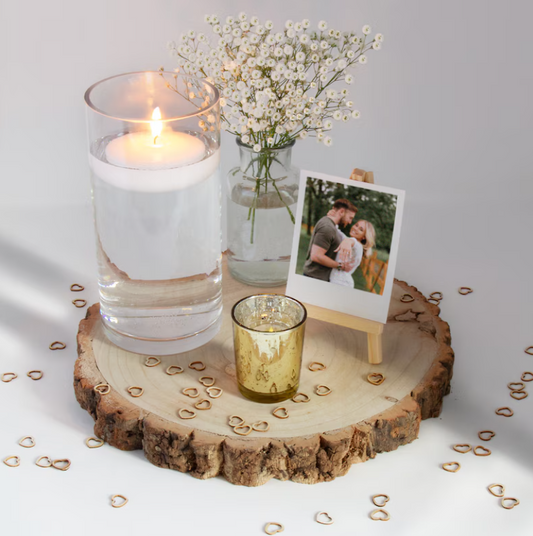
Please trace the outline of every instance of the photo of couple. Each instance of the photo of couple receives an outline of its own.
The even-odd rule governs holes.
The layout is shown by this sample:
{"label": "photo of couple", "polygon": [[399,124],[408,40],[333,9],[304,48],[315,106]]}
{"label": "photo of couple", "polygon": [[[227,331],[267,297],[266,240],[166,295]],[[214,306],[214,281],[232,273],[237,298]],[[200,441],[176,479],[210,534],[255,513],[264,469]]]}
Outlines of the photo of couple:
{"label": "photo of couple", "polygon": [[396,211],[397,196],[390,194],[309,177],[307,179],[296,271],[297,274],[350,288],[382,295],[386,278]]}

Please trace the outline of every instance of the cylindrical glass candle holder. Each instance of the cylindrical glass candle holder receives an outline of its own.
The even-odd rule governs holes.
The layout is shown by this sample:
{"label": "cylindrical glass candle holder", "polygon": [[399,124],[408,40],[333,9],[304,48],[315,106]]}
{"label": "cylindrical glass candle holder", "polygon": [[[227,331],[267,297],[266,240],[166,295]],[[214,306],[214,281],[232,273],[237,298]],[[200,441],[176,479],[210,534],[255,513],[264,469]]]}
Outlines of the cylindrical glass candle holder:
{"label": "cylindrical glass candle holder", "polygon": [[265,294],[246,297],[236,303],[232,310],[235,355],[238,386],[241,393],[248,399],[262,403],[273,403],[288,399],[298,393],[305,328],[307,313],[304,305],[292,298],[283,295]]}
{"label": "cylindrical glass candle holder", "polygon": [[89,152],[96,237],[101,316],[107,337],[118,346],[137,353],[165,355],[191,350],[208,342],[220,329],[222,306],[221,270],[221,216],[219,166],[220,156],[220,126],[219,95],[217,89],[205,81],[172,73],[157,71],[124,74],[95,83],[86,93]]}

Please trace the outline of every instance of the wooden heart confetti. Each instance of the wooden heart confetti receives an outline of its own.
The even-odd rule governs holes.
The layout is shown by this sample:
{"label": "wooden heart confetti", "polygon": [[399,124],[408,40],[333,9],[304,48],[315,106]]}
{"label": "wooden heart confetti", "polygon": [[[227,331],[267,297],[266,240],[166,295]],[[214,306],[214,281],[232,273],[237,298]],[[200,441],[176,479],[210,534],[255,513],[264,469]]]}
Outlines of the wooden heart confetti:
{"label": "wooden heart confetti", "polygon": [[189,364],[189,368],[197,371],[201,371],[205,370],[206,366],[202,361],[194,361]]}
{"label": "wooden heart confetti", "polygon": [[182,393],[187,396],[191,398],[196,398],[199,396],[199,392],[197,388],[193,387],[189,387],[182,390]]}
{"label": "wooden heart confetti", "polygon": [[332,517],[326,512],[318,512],[316,516],[316,522],[325,525],[329,525],[333,524],[334,521]]}
{"label": "wooden heart confetti", "polygon": [[367,376],[367,381],[373,385],[378,385],[382,384],[385,380],[385,376],[383,374],[379,373],[372,373]]}
{"label": "wooden heart confetti", "polygon": [[453,450],[454,450],[457,452],[465,454],[466,453],[470,452],[472,449],[471,445],[467,444],[457,444],[453,446]]}
{"label": "wooden heart confetti", "polygon": [[36,381],[40,380],[43,376],[43,372],[39,370],[32,370],[27,373],[27,376],[33,380]]}
{"label": "wooden heart confetti", "polygon": [[519,390],[515,390],[510,392],[510,396],[516,400],[522,400],[528,397],[528,393],[525,391]]}
{"label": "wooden heart confetti", "polygon": [[370,515],[371,520],[382,521],[386,521],[390,520],[390,515],[386,510],[382,509],[377,509],[373,511],[372,511]]}
{"label": "wooden heart confetti", "polygon": [[215,378],[207,376],[202,376],[199,380],[200,383],[206,387],[210,387],[214,385],[216,381]]}
{"label": "wooden heart confetti", "polygon": [[507,387],[512,391],[520,391],[524,389],[525,388],[525,384],[521,382],[512,382],[507,385]]}
{"label": "wooden heart confetti", "polygon": [[5,383],[8,383],[17,378],[19,376],[15,373],[11,372],[6,372],[8,373],[3,373],[1,376],[1,381]]}
{"label": "wooden heart confetti", "polygon": [[254,431],[261,432],[265,432],[269,431],[270,427],[269,423],[268,422],[263,420],[264,421],[258,421],[252,424],[252,428]]}
{"label": "wooden heart confetti", "polygon": [[86,306],[87,305],[87,301],[84,299],[76,299],[71,302],[78,308],[82,308]]}
{"label": "wooden heart confetti", "polygon": [[193,411],[186,408],[181,408],[178,412],[178,414],[180,418],[185,420],[192,419],[196,417],[196,412]]}
{"label": "wooden heart confetti", "polygon": [[315,391],[318,396],[326,396],[332,393],[332,390],[328,387],[324,385],[320,385],[316,387],[316,391]]}
{"label": "wooden heart confetti", "polygon": [[49,349],[52,350],[62,350],[66,348],[66,344],[60,341],[54,341],[49,345]]}
{"label": "wooden heart confetti", "polygon": [[252,426],[247,424],[242,424],[244,425],[240,425],[233,427],[234,432],[239,435],[244,436],[246,436],[250,434],[252,430]]}
{"label": "wooden heart confetti", "polygon": [[110,391],[111,390],[110,385],[105,383],[101,383],[101,384],[96,385],[93,390],[101,395],[107,395]]}
{"label": "wooden heart confetti", "polygon": [[70,286],[70,290],[74,292],[79,292],[84,290],[84,287],[81,285],[77,284],[73,284]]}
{"label": "wooden heart confetti", "polygon": [[264,530],[266,534],[272,535],[283,532],[284,531],[284,527],[282,524],[274,522],[270,522],[265,525]]}
{"label": "wooden heart confetti", "polygon": [[206,391],[209,397],[214,399],[218,398],[223,394],[223,390],[222,389],[218,387],[213,386],[207,388]]}
{"label": "wooden heart confetti", "polygon": [[460,287],[458,291],[461,295],[467,295],[473,292],[473,290],[469,287]]}
{"label": "wooden heart confetti", "polygon": [[524,350],[524,352],[530,355],[533,355],[533,346],[530,346]]}
{"label": "wooden heart confetti", "polygon": [[489,449],[482,446],[477,446],[475,447],[474,447],[473,451],[476,456],[488,456],[492,453],[491,452]]}
{"label": "wooden heart confetti", "polygon": [[[374,505],[380,508],[384,507],[386,503],[390,500],[389,496],[385,494],[377,494],[372,497],[372,501]],[[379,499],[383,498],[382,499],[382,500]]]}
{"label": "wooden heart confetti", "polygon": [[229,417],[229,422],[228,424],[232,427],[238,426],[244,424],[245,422],[245,420],[241,417],[237,415],[233,415]]}
{"label": "wooden heart confetti", "polygon": [[36,445],[35,440],[32,436],[25,436],[19,441],[19,445],[22,447],[27,448],[31,448],[35,446]]}
{"label": "wooden heart confetti", "polygon": [[284,407],[276,407],[272,412],[272,414],[276,417],[280,419],[285,419],[289,417],[289,413],[287,409]]}
{"label": "wooden heart confetti", "polygon": [[508,407],[503,407],[499,408],[494,412],[498,415],[500,415],[506,417],[512,417],[514,414],[513,410]]}
{"label": "wooden heart confetti", "polygon": [[184,369],[182,367],[175,365],[170,365],[166,370],[166,374],[170,375],[174,375],[183,373]]}
{"label": "wooden heart confetti", "polygon": [[495,432],[494,432],[490,430],[483,430],[485,431],[480,431],[478,434],[479,439],[483,441],[489,441],[494,437],[496,436]]}
{"label": "wooden heart confetti", "polygon": [[414,301],[415,301],[415,299],[411,294],[405,293],[400,297],[400,301],[404,303],[410,303]]}
{"label": "wooden heart confetti", "polygon": [[309,364],[308,369],[313,372],[326,370],[327,366],[320,362],[313,362]]}
{"label": "wooden heart confetti", "polygon": [[68,459],[57,459],[59,460],[54,460],[52,463],[52,467],[61,471],[67,471],[70,467],[72,462]]}
{"label": "wooden heart confetti", "polygon": [[20,458],[17,456],[7,456],[3,461],[3,463],[9,467],[13,467],[12,468],[20,466]]}
{"label": "wooden heart confetti", "polygon": [[[489,486],[488,487],[488,491],[494,496],[499,498],[504,497],[505,493],[505,486],[501,484],[493,484]],[[494,487],[495,488],[499,488],[499,491],[495,491]]]}
{"label": "wooden heart confetti", "polygon": [[[518,499],[511,497],[501,498],[501,504],[503,508],[507,509],[511,509],[520,504],[520,502]],[[512,503],[507,505],[506,501],[512,501]]]}
{"label": "wooden heart confetti", "polygon": [[531,372],[524,372],[521,377],[521,380],[524,382],[528,382],[533,381],[533,373]]}
{"label": "wooden heart confetti", "polygon": [[455,473],[456,472],[461,468],[460,464],[457,462],[450,462],[442,464],[442,468],[446,471]]}
{"label": "wooden heart confetti", "polygon": [[296,403],[308,403],[310,400],[309,396],[307,394],[303,393],[297,393],[292,397],[292,401]]}
{"label": "wooden heart confetti", "polygon": [[212,405],[211,401],[207,399],[202,399],[194,404],[194,407],[199,410],[207,410],[211,409]]}
{"label": "wooden heart confetti", "polygon": [[129,392],[131,396],[136,398],[142,396],[144,392],[144,390],[142,387],[138,386],[131,386],[126,390]]}
{"label": "wooden heart confetti", "polygon": [[[128,503],[128,499],[125,496],[118,494],[111,496],[111,506],[114,508],[120,508],[124,506]],[[121,499],[122,500],[117,502],[117,499]]]}
{"label": "wooden heart confetti", "polygon": [[92,449],[97,448],[98,448],[104,445],[104,440],[99,438],[92,437],[88,437],[85,442],[87,447]]}
{"label": "wooden heart confetti", "polygon": [[145,364],[145,366],[148,367],[154,367],[159,365],[160,363],[161,365],[161,360],[158,358],[154,356],[150,356],[146,359]]}
{"label": "wooden heart confetti", "polygon": [[[47,456],[41,456],[36,460],[35,465],[42,468],[47,468],[52,467],[52,460]],[[46,461],[46,463],[44,466],[41,462]]]}

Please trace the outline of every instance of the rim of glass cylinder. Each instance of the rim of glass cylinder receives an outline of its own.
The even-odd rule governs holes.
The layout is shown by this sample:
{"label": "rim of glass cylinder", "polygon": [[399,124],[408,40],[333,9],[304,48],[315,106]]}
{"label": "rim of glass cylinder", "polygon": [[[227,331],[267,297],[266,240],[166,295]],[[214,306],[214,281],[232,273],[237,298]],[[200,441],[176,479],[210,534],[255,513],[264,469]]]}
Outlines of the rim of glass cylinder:
{"label": "rim of glass cylinder", "polygon": [[[244,297],[235,303],[231,311],[231,315],[232,319],[236,324],[244,329],[251,331],[268,335],[272,335],[282,333],[293,330],[299,327],[304,324],[307,318],[307,310],[303,303],[296,299],[286,295],[280,294],[265,293],[263,294],[256,294]],[[285,298],[294,302],[299,305],[302,309],[304,314],[302,320],[295,325],[289,328],[272,332],[263,332],[259,330],[246,326],[237,320],[235,316],[235,311],[238,305],[247,300],[255,298],[264,297],[268,296],[272,296]]]}
{"label": "rim of glass cylinder", "polygon": [[[296,141],[297,140],[293,139],[291,141],[284,145],[279,147],[269,147],[263,148],[258,152],[271,151],[275,151],[287,149],[291,148],[295,145]],[[240,136],[235,138],[235,140],[238,146],[244,148],[249,149],[253,152],[253,146],[251,145],[246,144],[242,142]]]}
{"label": "rim of glass cylinder", "polygon": [[101,80],[91,85],[86,91],[84,95],[84,99],[86,103],[92,110],[101,115],[109,118],[128,122],[145,124],[153,122],[153,119],[131,119],[119,117],[106,113],[95,106],[91,100],[90,95],[94,88],[101,84],[120,77],[150,73],[175,75],[181,78],[187,78],[198,81],[210,87],[214,90],[214,102],[204,108],[199,109],[197,112],[159,120],[157,122],[165,123],[189,118],[204,114],[216,106],[220,99],[220,95],[218,89],[212,84],[203,79],[196,77],[169,71],[134,71],[112,76]]}

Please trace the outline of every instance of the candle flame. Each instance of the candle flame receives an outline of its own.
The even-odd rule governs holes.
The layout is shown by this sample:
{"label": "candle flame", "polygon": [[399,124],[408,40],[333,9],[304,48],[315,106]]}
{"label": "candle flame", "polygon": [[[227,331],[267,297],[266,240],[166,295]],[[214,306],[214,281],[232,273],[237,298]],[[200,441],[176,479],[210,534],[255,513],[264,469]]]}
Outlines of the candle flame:
{"label": "candle flame", "polygon": [[151,129],[152,133],[152,137],[155,145],[157,139],[160,135],[163,129],[163,125],[161,121],[162,117],[161,112],[159,107],[156,107],[153,112],[152,117],[153,121],[150,122]]}

